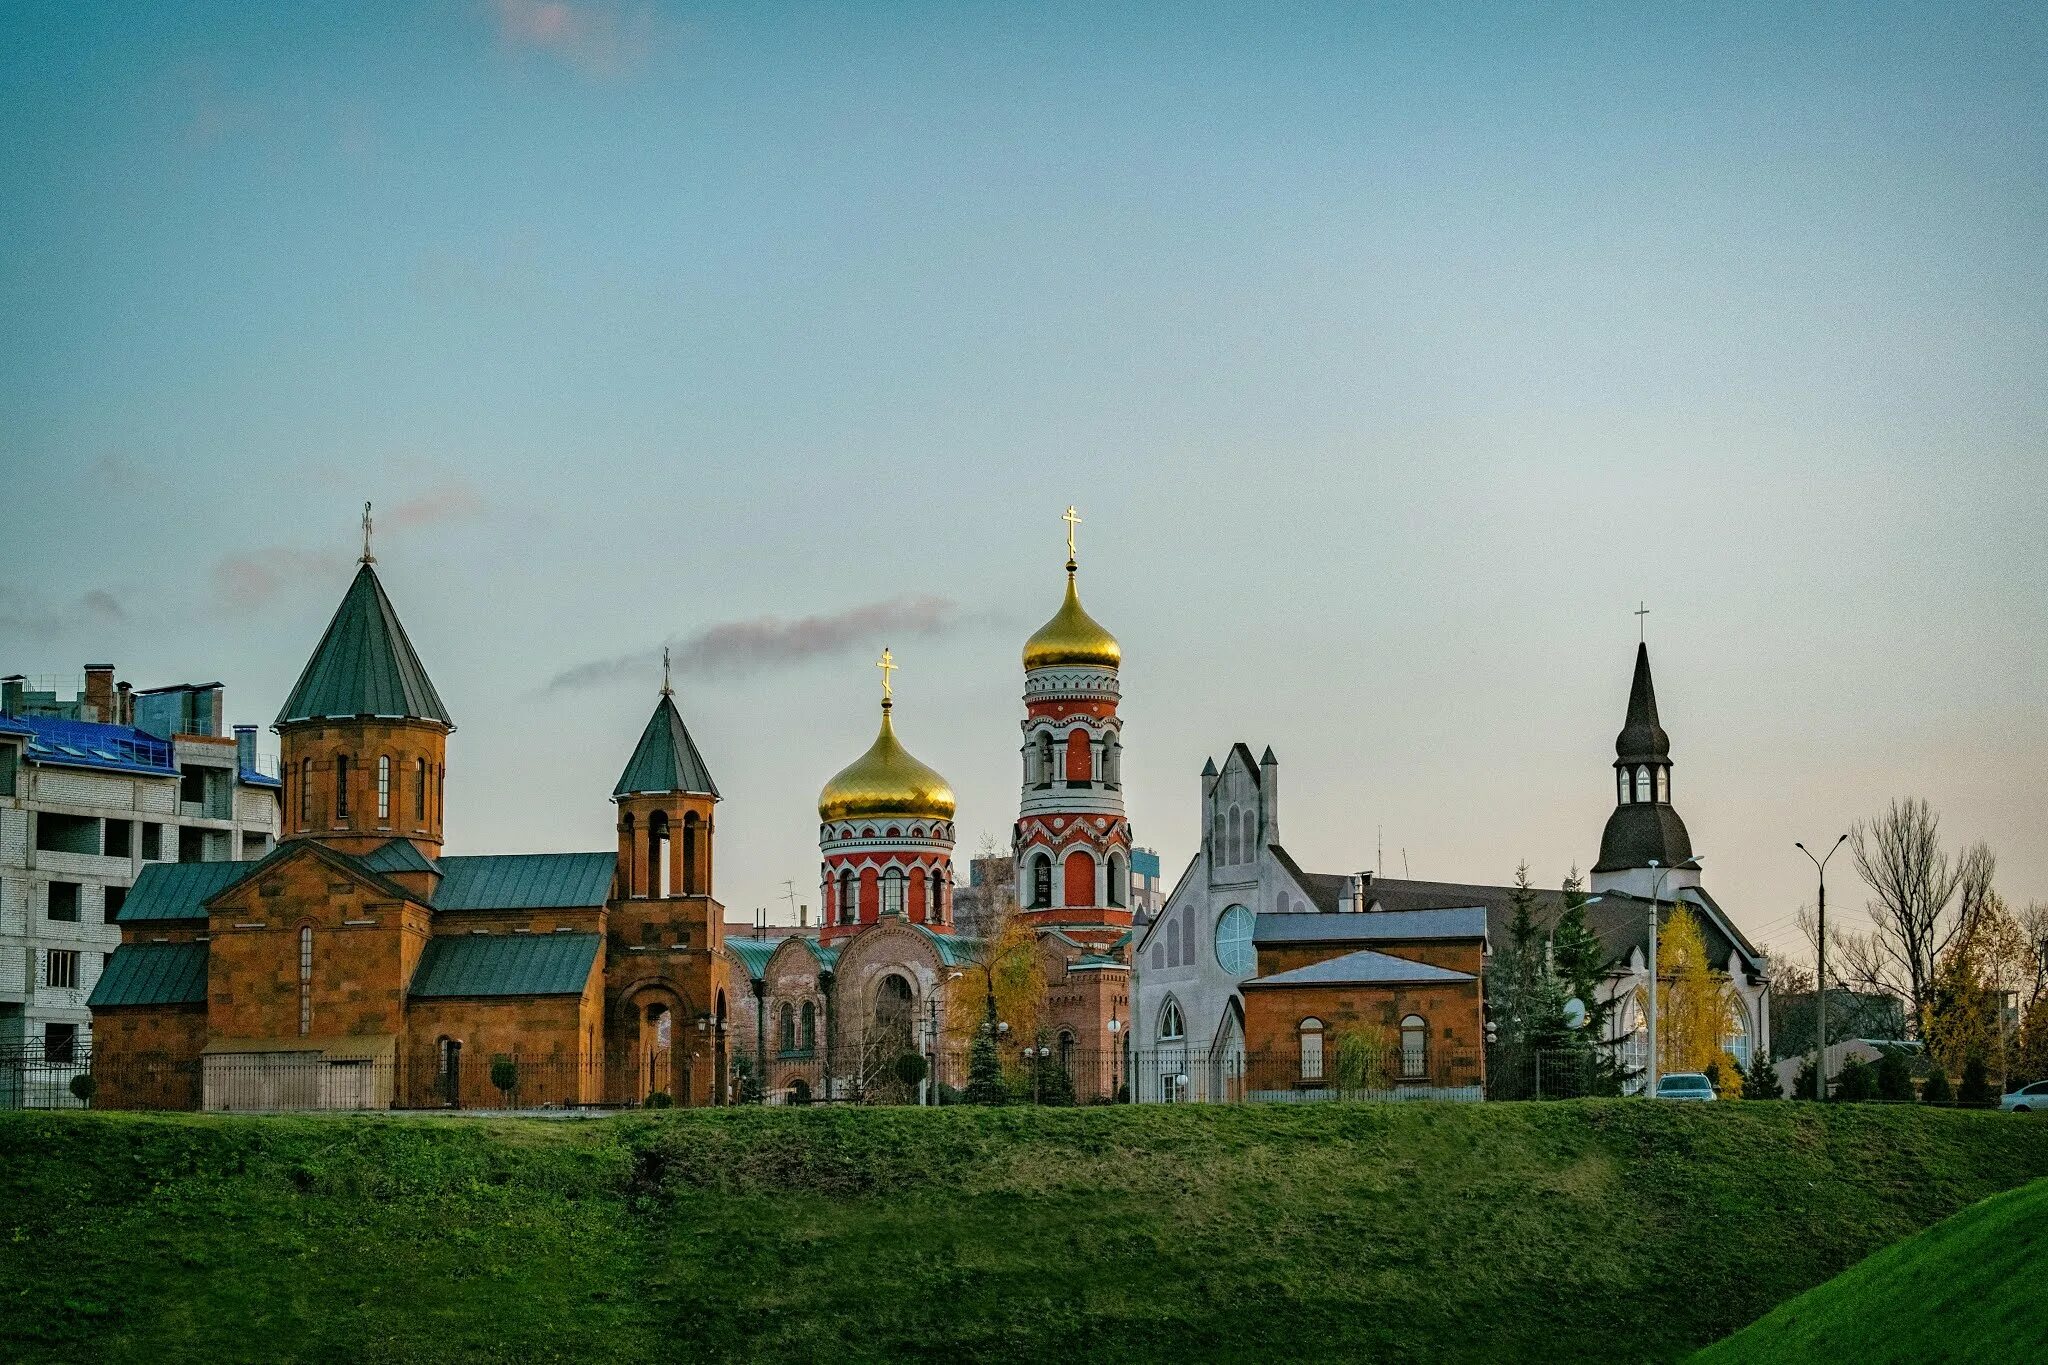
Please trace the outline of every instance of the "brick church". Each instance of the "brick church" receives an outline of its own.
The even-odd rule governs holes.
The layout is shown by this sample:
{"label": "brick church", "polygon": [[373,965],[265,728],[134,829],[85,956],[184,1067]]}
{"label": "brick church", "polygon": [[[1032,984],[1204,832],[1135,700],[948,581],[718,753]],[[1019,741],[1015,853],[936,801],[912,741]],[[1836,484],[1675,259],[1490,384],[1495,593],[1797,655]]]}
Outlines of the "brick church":
{"label": "brick church", "polygon": [[100,1105],[228,1109],[639,1104],[657,1092],[685,1105],[724,1099],[728,973],[722,908],[712,895],[716,787],[666,687],[615,788],[617,851],[497,855],[448,854],[443,841],[447,742],[455,727],[386,595],[366,546],[359,570],[275,722],[282,749],[283,815],[279,846],[258,861],[155,864],[144,871],[117,917],[122,938],[91,996]]}

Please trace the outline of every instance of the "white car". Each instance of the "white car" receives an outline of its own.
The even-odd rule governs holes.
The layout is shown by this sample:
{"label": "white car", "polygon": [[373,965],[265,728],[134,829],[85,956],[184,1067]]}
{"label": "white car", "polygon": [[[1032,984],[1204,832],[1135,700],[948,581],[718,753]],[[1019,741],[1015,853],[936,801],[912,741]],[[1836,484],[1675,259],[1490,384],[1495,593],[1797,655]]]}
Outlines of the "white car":
{"label": "white car", "polygon": [[1654,1094],[1654,1098],[1666,1100],[1711,1102],[1718,1099],[1710,1080],[1703,1073],[1673,1073],[1660,1076]]}
{"label": "white car", "polygon": [[2024,1086],[2003,1096],[2000,1105],[2002,1111],[2021,1113],[2033,1111],[2048,1112],[2048,1079]]}

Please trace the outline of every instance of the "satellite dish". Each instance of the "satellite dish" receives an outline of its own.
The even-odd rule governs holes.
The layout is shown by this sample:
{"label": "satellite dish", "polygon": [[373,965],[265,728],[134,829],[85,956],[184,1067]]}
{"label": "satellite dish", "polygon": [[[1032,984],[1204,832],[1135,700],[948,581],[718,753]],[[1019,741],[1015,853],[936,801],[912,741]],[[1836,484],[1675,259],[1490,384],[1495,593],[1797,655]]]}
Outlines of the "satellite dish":
{"label": "satellite dish", "polygon": [[1580,999],[1574,997],[1566,1001],[1563,1012],[1564,1020],[1568,1028],[1575,1030],[1582,1028],[1587,1020],[1587,1008]]}

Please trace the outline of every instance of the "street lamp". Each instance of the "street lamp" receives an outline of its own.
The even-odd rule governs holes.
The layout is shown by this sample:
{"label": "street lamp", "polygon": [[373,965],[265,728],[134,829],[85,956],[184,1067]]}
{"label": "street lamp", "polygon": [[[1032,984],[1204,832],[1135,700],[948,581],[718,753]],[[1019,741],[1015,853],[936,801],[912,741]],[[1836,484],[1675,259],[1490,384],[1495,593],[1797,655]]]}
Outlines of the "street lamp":
{"label": "street lamp", "polygon": [[[1667,877],[1675,868],[1661,867],[1658,859],[1649,859],[1648,866],[1659,870],[1653,888],[1649,911],[1648,1001],[1647,1019],[1649,1036],[1649,1054],[1646,1095],[1654,1096],[1660,1072],[1658,1028],[1658,971],[1657,964],[1659,927],[1658,908],[1661,891]],[[1695,866],[1703,860],[1703,855],[1695,853],[1687,860]]]}
{"label": "street lamp", "polygon": [[1122,1023],[1117,1016],[1117,1002],[1113,1000],[1111,1018],[1106,1025],[1111,1038],[1112,1056],[1112,1083],[1111,1098],[1113,1103],[1121,1087],[1120,1073],[1121,1056],[1120,1037],[1123,1027]]}
{"label": "street lamp", "polygon": [[1826,944],[1825,907],[1825,865],[1850,836],[1842,834],[1824,857],[1817,858],[1798,840],[1794,845],[1815,864],[1819,881],[1817,899],[1818,906],[1816,1004],[1816,1095],[1818,1101],[1824,1102],[1828,1099],[1825,1053],[1825,966]]}

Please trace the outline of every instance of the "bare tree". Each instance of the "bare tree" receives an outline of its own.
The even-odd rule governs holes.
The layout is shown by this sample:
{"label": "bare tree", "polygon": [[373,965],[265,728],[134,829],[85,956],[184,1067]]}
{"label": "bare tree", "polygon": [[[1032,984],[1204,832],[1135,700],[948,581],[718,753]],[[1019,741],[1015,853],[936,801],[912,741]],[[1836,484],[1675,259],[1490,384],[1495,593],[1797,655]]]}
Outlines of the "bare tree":
{"label": "bare tree", "polygon": [[1875,929],[1870,934],[1844,936],[1842,979],[1903,996],[1911,1005],[1915,1028],[1923,1026],[1937,962],[1968,930],[1989,902],[1995,859],[1987,845],[1979,841],[1953,861],[1938,842],[1939,817],[1928,803],[1918,797],[1892,802],[1884,816],[1856,823],[1851,832],[1851,850],[1860,875],[1874,894],[1867,906]]}

